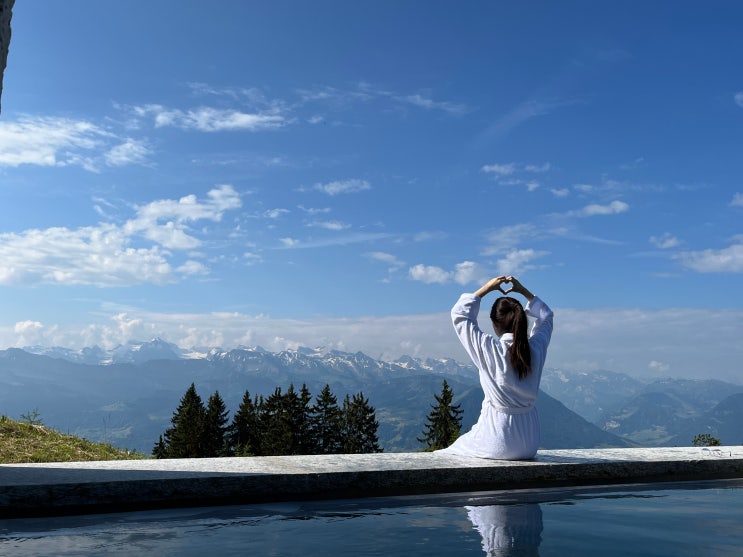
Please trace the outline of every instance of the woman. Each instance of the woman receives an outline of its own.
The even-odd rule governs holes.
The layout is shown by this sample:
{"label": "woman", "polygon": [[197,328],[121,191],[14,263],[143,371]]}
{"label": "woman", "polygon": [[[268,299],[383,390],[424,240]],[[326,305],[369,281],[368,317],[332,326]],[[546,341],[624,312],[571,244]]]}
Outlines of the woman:
{"label": "woman", "polygon": [[[449,447],[436,453],[510,460],[532,459],[535,455],[540,441],[540,432],[538,414],[535,406],[540,380],[553,327],[553,313],[547,305],[528,290],[513,276],[500,276],[490,280],[473,294],[463,294],[450,312],[455,330],[465,349],[479,370],[480,382],[485,395],[479,419],[469,432],[461,436]],[[506,296],[498,298],[493,305],[490,314],[496,337],[486,333],[478,327],[477,318],[482,297],[496,290],[506,295],[512,292],[523,295],[528,302],[525,310],[517,300]],[[529,337],[526,315],[536,318],[536,323]],[[507,290],[503,290],[503,285],[511,285]]]}

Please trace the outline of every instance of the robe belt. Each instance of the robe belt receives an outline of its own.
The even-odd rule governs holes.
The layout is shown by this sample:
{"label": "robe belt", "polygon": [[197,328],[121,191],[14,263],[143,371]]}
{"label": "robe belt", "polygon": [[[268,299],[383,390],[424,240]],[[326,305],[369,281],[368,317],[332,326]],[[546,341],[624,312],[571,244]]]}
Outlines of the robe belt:
{"label": "robe belt", "polygon": [[534,406],[520,407],[506,407],[498,405],[491,400],[485,399],[485,403],[489,405],[494,409],[499,412],[512,415],[525,414],[531,412],[534,408]]}

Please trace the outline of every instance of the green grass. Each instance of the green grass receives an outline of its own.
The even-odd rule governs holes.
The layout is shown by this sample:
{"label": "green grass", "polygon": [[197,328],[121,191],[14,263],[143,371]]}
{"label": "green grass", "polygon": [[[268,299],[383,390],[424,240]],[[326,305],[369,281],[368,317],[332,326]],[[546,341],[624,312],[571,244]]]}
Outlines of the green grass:
{"label": "green grass", "polygon": [[4,464],[13,463],[33,463],[110,460],[143,459],[144,455],[130,451],[119,449],[107,443],[96,443],[71,435],[62,434],[37,423],[24,423],[15,421],[5,416],[0,416],[0,463]]}

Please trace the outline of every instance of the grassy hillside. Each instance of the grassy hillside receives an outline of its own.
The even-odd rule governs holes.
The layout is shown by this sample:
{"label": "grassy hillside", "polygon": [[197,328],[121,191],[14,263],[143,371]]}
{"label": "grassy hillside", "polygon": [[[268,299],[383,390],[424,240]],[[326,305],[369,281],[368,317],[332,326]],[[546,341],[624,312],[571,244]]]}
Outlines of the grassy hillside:
{"label": "grassy hillside", "polygon": [[0,464],[80,461],[138,459],[145,458],[140,454],[116,448],[109,444],[96,443],[70,435],[65,435],[38,424],[16,422],[4,416],[0,416]]}

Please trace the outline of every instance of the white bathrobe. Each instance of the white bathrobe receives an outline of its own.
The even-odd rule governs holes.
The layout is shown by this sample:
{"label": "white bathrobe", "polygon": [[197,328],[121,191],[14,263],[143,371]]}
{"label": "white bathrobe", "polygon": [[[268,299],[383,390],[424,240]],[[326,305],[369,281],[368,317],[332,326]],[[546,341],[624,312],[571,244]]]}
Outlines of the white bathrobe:
{"label": "white bathrobe", "polygon": [[435,452],[441,454],[449,454],[496,459],[514,460],[531,459],[536,454],[540,440],[539,418],[535,405],[542,372],[553,327],[553,311],[536,296],[525,308],[527,315],[536,319],[529,338],[531,353],[531,371],[522,381],[511,365],[508,350],[513,342],[513,336],[510,332],[498,337],[481,331],[477,321],[481,299],[473,294],[463,294],[450,312],[455,330],[465,349],[479,370],[479,379],[485,395],[479,419],[469,432],[462,435],[449,447]]}

